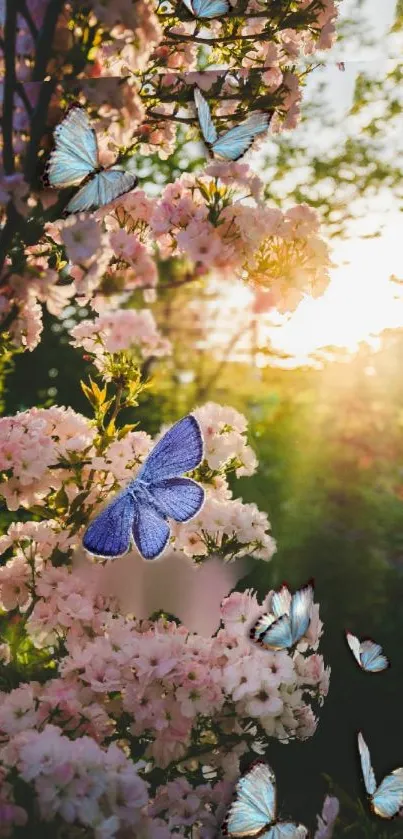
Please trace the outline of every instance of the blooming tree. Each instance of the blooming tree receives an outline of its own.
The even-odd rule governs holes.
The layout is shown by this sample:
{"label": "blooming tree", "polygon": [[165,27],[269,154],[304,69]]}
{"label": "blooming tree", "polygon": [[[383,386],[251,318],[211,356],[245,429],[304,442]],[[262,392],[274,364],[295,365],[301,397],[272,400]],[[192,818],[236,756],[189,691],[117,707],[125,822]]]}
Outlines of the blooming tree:
{"label": "blooming tree", "polygon": [[[57,319],[69,305],[87,307],[87,316],[71,328],[69,342],[94,365],[91,378],[81,384],[89,405],[89,417],[62,406],[34,407],[0,419],[0,495],[6,505],[8,526],[0,541],[0,836],[30,835],[48,825],[55,836],[108,838],[214,837],[224,817],[243,754],[265,754],[271,737],[284,742],[311,737],[317,725],[316,710],[328,692],[329,672],[317,650],[322,630],[316,603],[307,635],[293,651],[269,652],[251,644],[247,629],[270,604],[270,591],[260,604],[254,591],[228,594],[221,606],[218,632],[207,638],[166,613],[140,618],[123,609],[112,569],[84,554],[80,539],[89,520],[138,470],[154,443],[149,434],[122,419],[123,410],[134,411],[148,382],[143,375],[150,359],[167,358],[173,347],[158,318],[158,295],[177,285],[246,282],[257,292],[254,316],[262,305],[291,312],[305,294],[321,295],[327,284],[330,256],[316,215],[306,204],[280,210],[263,199],[261,182],[246,163],[207,162],[191,150],[200,136],[193,98],[195,84],[203,90],[220,130],[242,119],[251,108],[268,111],[273,134],[296,127],[308,56],[331,45],[337,8],[331,0],[292,0],[280,14],[276,3],[234,3],[228,19],[198,24],[183,5],[138,0],[115,3],[50,0],[7,2],[0,15],[3,84],[0,258],[0,314],[7,353],[33,351],[42,338],[44,308]],[[246,556],[268,562],[276,551],[267,515],[233,494],[233,478],[252,475],[259,465],[247,439],[247,420],[232,408],[209,403],[193,408],[204,438],[204,459],[192,476],[206,488],[206,503],[192,522],[173,525],[169,551],[202,566],[212,556],[227,564]],[[101,166],[117,161],[138,171],[140,187],[90,215],[62,216],[69,198],[43,186],[52,133],[68,104],[78,100],[95,122]],[[337,809],[328,802],[318,823],[317,839],[331,835]]]}

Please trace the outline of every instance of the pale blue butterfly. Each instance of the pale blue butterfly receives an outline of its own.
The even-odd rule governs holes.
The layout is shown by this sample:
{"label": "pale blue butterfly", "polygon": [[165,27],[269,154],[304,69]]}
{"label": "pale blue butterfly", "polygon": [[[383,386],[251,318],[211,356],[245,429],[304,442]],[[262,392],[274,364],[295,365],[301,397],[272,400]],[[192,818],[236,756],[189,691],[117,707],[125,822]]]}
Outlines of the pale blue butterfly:
{"label": "pale blue butterfly", "polygon": [[386,776],[377,788],[374,772],[371,763],[369,751],[361,732],[358,732],[358,746],[364,783],[370,802],[371,809],[377,815],[386,819],[390,819],[397,815],[403,807],[403,768],[395,769],[391,774]]}
{"label": "pale blue butterfly", "polygon": [[273,592],[269,598],[267,612],[260,617],[251,628],[249,633],[250,639],[270,650],[280,650],[292,648],[303,638],[307,631],[311,620],[313,603],[313,582],[309,583],[291,595],[289,588],[285,584],[278,592]]}
{"label": "pale blue butterfly", "polygon": [[234,800],[230,806],[226,817],[221,829],[223,835],[235,839],[239,837],[253,837],[259,835],[259,839],[305,839],[308,830],[302,825],[289,822],[277,821],[276,812],[276,783],[274,774],[271,768],[262,761],[257,761],[252,766],[240,779],[236,785]]}
{"label": "pale blue butterfly", "polygon": [[269,114],[257,111],[239,125],[230,129],[219,137],[212,121],[210,107],[197,86],[194,91],[194,98],[200,126],[206,146],[214,156],[227,160],[235,161],[242,157],[252,144],[257,135],[264,132],[268,129],[271,117]]}
{"label": "pale blue butterfly", "polygon": [[97,139],[85,109],[78,105],[72,107],[54,132],[55,148],[51,154],[46,167],[45,176],[50,186],[57,188],[73,187],[85,182],[81,188],[68,203],[65,213],[75,213],[94,210],[109,203],[118,197],[134,188],[137,183],[137,178],[133,173],[126,171],[118,164],[105,169],[99,165]]}
{"label": "pale blue butterfly", "polygon": [[346,640],[359,666],[366,672],[381,672],[389,667],[390,663],[386,656],[383,654],[382,647],[371,640],[367,639],[361,641],[355,636],[349,632],[346,632]]}
{"label": "pale blue butterfly", "polygon": [[143,559],[155,559],[161,555],[167,546],[170,534],[169,518],[177,522],[187,522],[199,513],[204,501],[204,490],[196,481],[181,476],[197,467],[203,458],[203,441],[199,425],[194,415],[188,415],[171,427],[158,442],[140,469],[138,474],[90,524],[83,537],[83,547],[93,555],[105,558],[115,558],[124,554],[129,550],[132,539]]}
{"label": "pale blue butterfly", "polygon": [[230,9],[230,5],[229,0],[181,0],[194,17],[202,19],[210,19],[222,16],[228,13]]}

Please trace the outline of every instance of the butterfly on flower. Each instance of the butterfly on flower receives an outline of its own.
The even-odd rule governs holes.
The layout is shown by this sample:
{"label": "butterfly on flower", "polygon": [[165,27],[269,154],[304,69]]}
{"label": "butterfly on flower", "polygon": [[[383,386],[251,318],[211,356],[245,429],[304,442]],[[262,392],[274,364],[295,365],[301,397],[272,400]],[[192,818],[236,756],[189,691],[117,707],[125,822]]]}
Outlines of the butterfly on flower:
{"label": "butterfly on flower", "polygon": [[206,146],[213,155],[225,160],[235,161],[242,157],[251,146],[256,136],[267,131],[272,116],[263,112],[257,111],[237,126],[228,130],[219,137],[212,121],[210,108],[199,88],[195,86],[194,99],[200,126]]}
{"label": "butterfly on flower", "polygon": [[181,0],[194,17],[201,19],[211,19],[223,16],[230,11],[230,4],[229,0]]}
{"label": "butterfly on flower", "polygon": [[228,810],[227,815],[221,828],[222,835],[233,839],[259,836],[259,839],[306,839],[308,831],[303,825],[277,820],[276,815],[277,804],[276,799],[276,783],[274,774],[271,768],[263,761],[256,761],[240,779],[236,785],[234,799]]}
{"label": "butterfly on flower", "polygon": [[45,179],[50,186],[56,188],[65,188],[81,185],[81,187],[68,203],[65,212],[69,214],[94,210],[109,203],[123,194],[133,189],[137,184],[137,177],[131,172],[125,170],[121,165],[115,164],[107,168],[102,167],[99,163],[97,139],[86,111],[81,105],[73,105],[54,132],[55,147],[50,156],[46,166]]}
{"label": "butterfly on flower", "polygon": [[309,583],[292,594],[287,585],[283,585],[281,589],[272,593],[269,598],[268,609],[252,626],[248,634],[251,640],[270,650],[282,650],[292,648],[303,638],[307,631],[311,621],[313,602],[313,581]]}
{"label": "butterfly on flower", "polygon": [[144,559],[156,559],[164,552],[170,537],[169,518],[177,522],[186,522],[196,516],[204,503],[204,489],[195,481],[181,475],[196,468],[203,459],[203,441],[199,425],[194,415],[187,415],[171,427],[157,443],[143,464],[138,474],[90,524],[83,535],[83,547],[93,555],[104,558],[114,558],[124,555],[129,549],[132,541]]}
{"label": "butterfly on flower", "polygon": [[350,632],[346,632],[346,639],[349,647],[353,655],[361,669],[367,672],[380,672],[390,667],[390,663],[386,656],[383,654],[382,647],[370,639],[360,640]]}
{"label": "butterfly on flower", "polygon": [[381,818],[390,819],[396,816],[403,807],[403,768],[399,768],[394,770],[382,780],[378,787],[377,786],[368,748],[361,732],[358,732],[358,746],[364,783],[367,794],[369,798],[371,810]]}

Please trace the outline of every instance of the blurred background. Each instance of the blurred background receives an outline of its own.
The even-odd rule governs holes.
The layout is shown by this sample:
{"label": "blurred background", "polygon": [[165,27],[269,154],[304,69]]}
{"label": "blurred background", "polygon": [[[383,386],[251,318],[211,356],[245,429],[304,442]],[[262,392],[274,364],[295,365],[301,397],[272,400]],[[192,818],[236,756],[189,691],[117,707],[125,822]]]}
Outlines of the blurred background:
{"label": "blurred background", "polygon": [[[160,265],[165,286],[153,308],[162,331],[172,340],[175,349],[169,361],[148,363],[144,374],[152,376],[152,386],[132,417],[150,434],[199,404],[210,400],[234,406],[247,416],[259,466],[256,476],[236,482],[235,492],[268,512],[279,549],[271,564],[253,562],[237,588],[255,587],[261,596],[284,580],[296,588],[313,576],[325,631],[321,648],[332,670],[330,695],[321,710],[318,731],[309,742],[284,746],[274,743],[269,755],[278,775],[284,811],[306,822],[319,810],[328,784],[325,773],[353,799],[363,794],[356,752],[356,732],[361,727],[370,747],[377,778],[403,763],[403,282],[403,61],[403,0],[343,0],[338,43],[330,59],[307,77],[300,128],[269,141],[251,162],[265,182],[266,197],[283,208],[305,201],[316,208],[332,248],[333,265],[330,285],[321,299],[305,299],[291,317],[272,311],[269,296],[235,282],[175,286],[175,265]],[[84,359],[68,345],[68,329],[89,312],[69,306],[58,323],[45,315],[46,328],[39,348],[16,358],[6,370],[6,385],[0,397],[4,414],[33,406],[68,405],[85,413],[87,409],[78,381],[90,371]],[[393,664],[389,672],[372,676],[359,671],[346,647],[344,628],[379,641]],[[186,150],[180,148],[170,160],[158,164],[167,183],[191,165]],[[383,835],[396,834],[396,825],[382,827]],[[359,835],[382,835],[376,819],[373,832]],[[139,291],[131,304],[143,306]],[[138,163],[146,187],[147,171]],[[190,596],[184,583],[183,598]]]}

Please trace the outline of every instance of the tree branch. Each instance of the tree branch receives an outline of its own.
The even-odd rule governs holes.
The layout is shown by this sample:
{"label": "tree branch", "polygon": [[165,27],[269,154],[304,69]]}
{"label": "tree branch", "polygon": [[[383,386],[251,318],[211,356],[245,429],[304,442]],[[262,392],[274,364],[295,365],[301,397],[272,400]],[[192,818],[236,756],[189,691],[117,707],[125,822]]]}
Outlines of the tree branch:
{"label": "tree branch", "polygon": [[37,104],[33,111],[31,118],[31,134],[27,150],[24,167],[24,176],[28,183],[32,183],[36,170],[38,149],[45,129],[48,109],[52,94],[56,85],[56,79],[43,82],[41,88]]}
{"label": "tree branch", "polygon": [[52,51],[53,38],[58,18],[64,4],[63,0],[49,0],[43,22],[36,41],[36,54],[35,63],[32,74],[32,81],[42,81],[45,77],[47,65]]}
{"label": "tree branch", "polygon": [[22,16],[26,22],[28,26],[31,35],[34,41],[35,42],[38,35],[38,31],[30,12],[26,4],[26,0],[19,0],[19,11]]}
{"label": "tree branch", "polygon": [[250,41],[258,43],[269,40],[276,41],[272,33],[265,33],[245,35],[236,35],[213,38],[200,37],[195,37],[191,35],[185,35],[178,33],[173,33],[168,30],[166,33],[166,44],[177,42],[189,42],[195,44],[205,44],[210,46],[230,43]]}
{"label": "tree branch", "polygon": [[14,0],[6,0],[6,14],[4,32],[4,50],[5,72],[2,125],[3,145],[3,164],[5,173],[9,175],[14,173],[13,128],[13,114],[14,94],[16,81],[15,60],[15,50],[17,19],[17,8]]}

